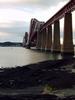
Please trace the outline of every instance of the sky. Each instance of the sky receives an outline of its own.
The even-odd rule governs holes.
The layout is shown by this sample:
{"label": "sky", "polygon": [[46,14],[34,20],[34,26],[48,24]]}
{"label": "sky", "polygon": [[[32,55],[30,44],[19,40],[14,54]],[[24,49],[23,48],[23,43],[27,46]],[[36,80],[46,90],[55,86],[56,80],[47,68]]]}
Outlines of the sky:
{"label": "sky", "polygon": [[[23,41],[23,37],[25,32],[29,32],[29,30],[30,22],[31,18],[35,18],[39,20],[40,21],[45,21],[45,22],[50,18],[59,10],[70,0],[0,0],[0,42],[8,41],[21,42]],[[61,38],[63,38],[63,23],[64,25],[63,21],[64,23],[63,18],[60,22],[61,30]],[[73,13],[73,21],[74,22],[75,13]],[[74,26],[75,24],[73,22],[73,25]],[[73,32],[74,32],[74,28],[73,28]],[[75,36],[72,37],[75,38]]]}

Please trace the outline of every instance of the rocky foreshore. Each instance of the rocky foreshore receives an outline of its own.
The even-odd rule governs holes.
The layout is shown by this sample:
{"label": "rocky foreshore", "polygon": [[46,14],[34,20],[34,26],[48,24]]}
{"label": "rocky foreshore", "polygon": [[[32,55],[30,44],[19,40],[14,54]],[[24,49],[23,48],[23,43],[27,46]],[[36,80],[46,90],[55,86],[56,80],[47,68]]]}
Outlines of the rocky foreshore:
{"label": "rocky foreshore", "polygon": [[[67,59],[51,61],[46,61],[35,64],[33,64],[25,66],[18,66],[15,68],[6,68],[2,69],[1,67],[0,72],[0,96],[1,94],[0,98],[10,98],[9,100],[73,100],[72,98],[75,98],[74,94],[72,94],[72,93],[68,95],[68,92],[67,94],[63,93],[63,96],[56,95],[60,93],[54,92],[58,90],[59,91],[65,89],[75,89],[75,58],[65,58]],[[4,100],[8,100],[9,99],[2,99]],[[70,98],[71,99],[68,99],[66,98]],[[52,99],[49,98],[54,98]],[[55,94],[52,94],[53,93]],[[40,96],[37,96],[38,95]],[[47,97],[44,97],[45,96]],[[29,99],[26,99],[27,98]],[[58,98],[60,99],[57,99]]]}
{"label": "rocky foreshore", "polygon": [[45,94],[47,95],[22,95],[14,96],[10,96],[4,95],[6,96],[0,96],[0,100],[75,100],[75,96],[69,96],[61,98],[57,96],[53,95],[49,95]]}

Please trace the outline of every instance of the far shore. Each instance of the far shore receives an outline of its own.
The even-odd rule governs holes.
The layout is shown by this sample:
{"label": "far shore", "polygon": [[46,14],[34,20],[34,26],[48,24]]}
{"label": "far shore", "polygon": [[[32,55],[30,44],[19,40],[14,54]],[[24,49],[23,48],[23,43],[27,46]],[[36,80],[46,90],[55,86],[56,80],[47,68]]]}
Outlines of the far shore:
{"label": "far shore", "polygon": [[0,42],[0,47],[22,47],[22,43],[20,42]]}

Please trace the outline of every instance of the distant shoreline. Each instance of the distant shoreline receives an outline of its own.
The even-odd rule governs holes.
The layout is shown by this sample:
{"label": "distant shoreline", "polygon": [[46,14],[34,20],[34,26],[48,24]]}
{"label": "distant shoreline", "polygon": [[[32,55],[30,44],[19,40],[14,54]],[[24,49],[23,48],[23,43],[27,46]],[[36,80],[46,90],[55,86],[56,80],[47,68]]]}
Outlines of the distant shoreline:
{"label": "distant shoreline", "polygon": [[0,42],[0,47],[11,47],[9,46],[14,47],[22,47],[22,43],[20,42]]}

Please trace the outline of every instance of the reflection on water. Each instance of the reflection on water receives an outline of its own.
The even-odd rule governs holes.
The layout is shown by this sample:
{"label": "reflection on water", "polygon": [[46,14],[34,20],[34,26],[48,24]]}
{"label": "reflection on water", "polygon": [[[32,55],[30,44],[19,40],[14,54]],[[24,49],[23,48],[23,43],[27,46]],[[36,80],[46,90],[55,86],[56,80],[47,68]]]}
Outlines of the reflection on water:
{"label": "reflection on water", "polygon": [[54,60],[61,59],[63,57],[59,54],[50,54],[49,57],[50,60]]}
{"label": "reflection on water", "polygon": [[53,54],[39,51],[26,49],[25,48],[17,47],[0,47],[0,67],[12,67],[25,65],[38,62],[42,61],[51,60],[61,59],[62,58],[60,54]]}

